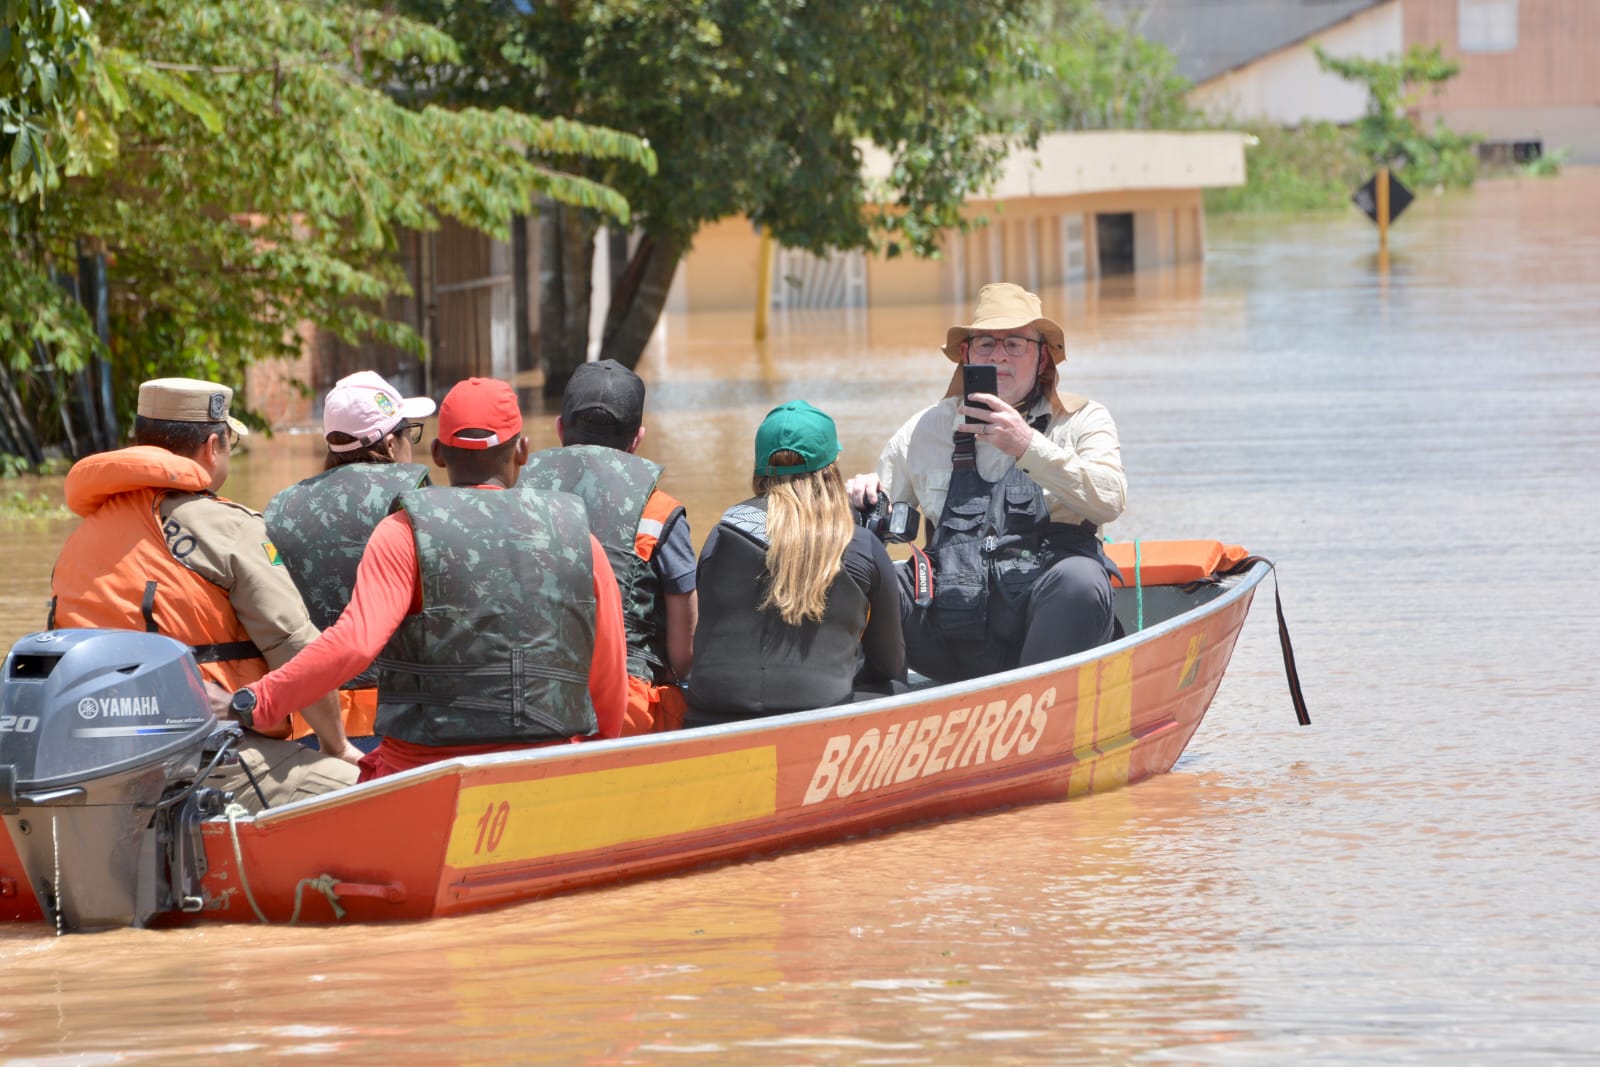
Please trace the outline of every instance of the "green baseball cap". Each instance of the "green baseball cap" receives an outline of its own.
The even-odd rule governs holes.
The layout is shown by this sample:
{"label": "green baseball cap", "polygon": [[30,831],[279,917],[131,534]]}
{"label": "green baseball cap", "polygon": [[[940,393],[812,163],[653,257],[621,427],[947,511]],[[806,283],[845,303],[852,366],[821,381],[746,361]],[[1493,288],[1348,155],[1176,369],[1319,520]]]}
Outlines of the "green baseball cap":
{"label": "green baseball cap", "polygon": [[[803,400],[794,400],[771,410],[758,428],[755,439],[755,474],[761,476],[807,473],[823,469],[836,461],[841,451],[834,421],[830,416]],[[795,466],[774,466],[769,462],[774,454],[785,449],[802,456],[803,463]]]}

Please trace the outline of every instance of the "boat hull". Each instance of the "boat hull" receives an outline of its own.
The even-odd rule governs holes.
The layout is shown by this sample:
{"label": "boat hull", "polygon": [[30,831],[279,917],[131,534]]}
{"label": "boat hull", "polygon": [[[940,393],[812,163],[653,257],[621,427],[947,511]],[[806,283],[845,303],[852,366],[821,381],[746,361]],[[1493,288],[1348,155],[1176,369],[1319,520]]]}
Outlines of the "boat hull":
{"label": "boat hull", "polygon": [[[1260,563],[1199,595],[1208,599],[1155,626],[1079,656],[969,682],[839,708],[668,734],[447,761],[261,814],[209,821],[200,828],[207,862],[203,910],[161,921],[395,921],[442,916],[948,817],[1108,791],[1171,770],[1200,723],[1219,685],[1266,564]],[[42,918],[8,838],[0,842],[0,919],[24,921]]]}

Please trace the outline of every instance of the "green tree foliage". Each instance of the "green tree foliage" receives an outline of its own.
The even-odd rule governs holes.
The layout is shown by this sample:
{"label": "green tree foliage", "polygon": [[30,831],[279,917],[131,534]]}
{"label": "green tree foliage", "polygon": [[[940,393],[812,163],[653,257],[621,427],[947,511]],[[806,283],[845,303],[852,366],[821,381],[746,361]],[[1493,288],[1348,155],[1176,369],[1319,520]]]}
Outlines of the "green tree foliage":
{"label": "green tree foliage", "polygon": [[[507,104],[635,133],[648,139],[660,159],[656,174],[621,169],[608,162],[558,158],[561,164],[619,189],[633,208],[637,234],[626,268],[617,274],[602,340],[603,355],[634,365],[659,318],[673,272],[697,231],[708,222],[743,213],[786,245],[816,251],[881,247],[889,253],[934,253],[941,228],[959,224],[966,197],[991,179],[1020,130],[987,107],[1002,80],[1034,72],[1026,0],[547,0],[401,0],[401,10],[435,24],[463,44],[465,61],[454,66],[414,64],[403,74],[408,90],[426,99],[460,104]],[[541,345],[548,392],[557,392],[585,354],[595,213],[558,208],[541,213]],[[886,178],[873,182],[863,175],[861,142],[878,144],[891,156]]]}
{"label": "green tree foliage", "polygon": [[1414,45],[1401,57],[1384,59],[1332,57],[1319,46],[1314,49],[1320,68],[1363,86],[1368,91],[1367,109],[1356,126],[1360,148],[1374,166],[1389,166],[1416,185],[1470,185],[1476,176],[1475,136],[1455,133],[1439,122],[1431,133],[1422,131],[1409,113],[1420,101],[1424,92],[1437,92],[1443,84],[1460,72],[1459,62],[1445,59],[1439,46]]}
{"label": "green tree foliage", "polygon": [[1310,122],[1291,128],[1262,120],[1222,123],[1220,127],[1247,133],[1256,139],[1247,152],[1246,185],[1206,190],[1205,200],[1207,211],[1236,212],[1318,211],[1340,208],[1348,204],[1352,191],[1371,175],[1371,163],[1358,145],[1355,131],[1329,122]]}
{"label": "green tree foliage", "polygon": [[[78,121],[80,137],[115,161],[66,184],[45,200],[13,202],[5,229],[9,246],[0,261],[0,368],[19,379],[9,429],[29,419],[36,434],[50,439],[56,408],[71,422],[60,392],[92,357],[108,358],[121,420],[125,422],[138,381],[159,374],[189,375],[236,383],[251,361],[299,352],[299,328],[308,321],[351,339],[371,337],[420,352],[421,344],[406,326],[383,319],[373,308],[406,285],[395,256],[398,228],[434,229],[443,215],[497,234],[537,195],[620,221],[630,218],[626,199],[601,179],[554,168],[538,159],[598,160],[595,173],[649,172],[655,157],[637,137],[561,118],[546,121],[509,108],[410,107],[387,92],[394,70],[410,64],[452,66],[461,62],[456,44],[433,27],[343,0],[145,0],[97,7],[95,97]],[[109,266],[109,345],[103,348],[89,318],[57,283],[84,257],[101,254]]]}
{"label": "green tree foliage", "polygon": [[89,14],[73,0],[3,0],[0,4],[0,177],[9,196],[17,198],[39,195],[58,184],[62,171],[75,172],[83,167],[82,149],[86,146],[77,130],[77,105],[85,80],[93,75],[93,54]]}
{"label": "green tree foliage", "polygon": [[1052,0],[1041,5],[1036,17],[1042,66],[1037,76],[1021,80],[1003,89],[997,103],[1004,112],[1031,118],[1048,130],[1179,129],[1194,127],[1196,120],[1185,99],[1191,84],[1177,72],[1175,56],[1161,44],[1144,39],[1131,28],[1109,20],[1095,0]]}

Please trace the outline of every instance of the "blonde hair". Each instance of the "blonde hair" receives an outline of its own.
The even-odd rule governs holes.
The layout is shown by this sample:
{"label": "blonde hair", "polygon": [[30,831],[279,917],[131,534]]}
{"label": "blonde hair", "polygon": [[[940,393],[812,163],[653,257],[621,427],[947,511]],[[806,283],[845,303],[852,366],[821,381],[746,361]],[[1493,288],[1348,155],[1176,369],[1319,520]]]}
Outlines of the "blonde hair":
{"label": "blonde hair", "polygon": [[[836,463],[816,471],[753,477],[753,492],[766,498],[768,545],[765,565],[771,577],[770,588],[758,607],[775,609],[786,624],[794,625],[823,619],[829,588],[841,570],[843,554],[853,534],[854,520],[842,478]],[[805,462],[797,453],[780,449],[768,461],[775,466],[799,466]]]}

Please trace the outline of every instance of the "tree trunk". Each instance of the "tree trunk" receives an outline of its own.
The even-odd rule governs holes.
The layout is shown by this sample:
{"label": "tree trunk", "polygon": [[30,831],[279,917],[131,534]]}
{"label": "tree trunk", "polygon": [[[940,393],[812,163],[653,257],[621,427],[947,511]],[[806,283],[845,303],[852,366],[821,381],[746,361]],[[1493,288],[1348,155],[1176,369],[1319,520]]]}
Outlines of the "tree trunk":
{"label": "tree trunk", "polygon": [[630,261],[629,244],[630,239],[629,231],[616,226],[611,226],[606,228],[608,247],[609,284],[611,292],[615,293],[618,287],[623,284],[623,279]]}
{"label": "tree trunk", "polygon": [[676,268],[683,253],[682,247],[674,241],[644,234],[619,281],[614,285],[601,345],[601,358],[612,358],[630,368],[636,367],[663,311]]}
{"label": "tree trunk", "polygon": [[67,456],[75,461],[102,449],[80,443],[75,427],[73,409],[80,409],[79,419],[83,418],[81,411],[82,390],[70,388],[68,376],[58,371],[51,352],[42,340],[35,339],[34,346],[39,378],[53,400],[61,426]]}
{"label": "tree trunk", "polygon": [[38,436],[21,399],[14,380],[4,361],[0,361],[0,422],[3,422],[7,439],[7,451],[22,458],[36,470],[43,462],[44,457]]}
{"label": "tree trunk", "polygon": [[105,250],[97,242],[86,247],[81,241],[79,251],[78,297],[94,326],[100,345],[85,368],[78,373],[75,391],[83,408],[86,430],[91,435],[91,451],[108,451],[118,447],[120,437],[110,365],[103,354],[110,351],[109,300]]}
{"label": "tree trunk", "polygon": [[529,272],[530,258],[528,216],[522,213],[512,215],[511,227],[512,245],[512,271],[515,369],[518,373],[534,369],[538,363],[538,354],[533,326],[533,317],[529,302],[531,287]]}
{"label": "tree trunk", "polygon": [[593,214],[580,209],[547,203],[540,217],[540,354],[544,377],[543,394],[548,397],[560,396],[573,371],[587,359],[593,261],[593,242],[598,227]]}

